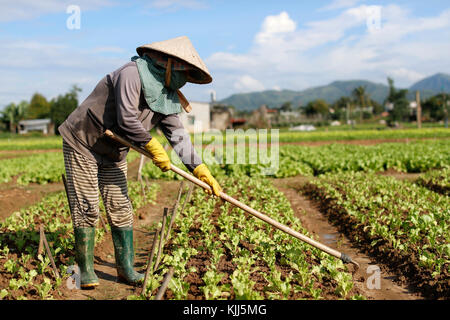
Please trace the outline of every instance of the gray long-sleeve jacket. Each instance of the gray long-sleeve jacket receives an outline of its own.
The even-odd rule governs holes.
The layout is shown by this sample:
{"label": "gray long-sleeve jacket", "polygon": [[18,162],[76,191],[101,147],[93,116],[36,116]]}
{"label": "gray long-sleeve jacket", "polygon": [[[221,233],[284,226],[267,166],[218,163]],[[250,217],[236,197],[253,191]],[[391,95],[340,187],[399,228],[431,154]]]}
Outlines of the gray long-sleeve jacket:
{"label": "gray long-sleeve jacket", "polygon": [[107,128],[137,145],[142,147],[148,143],[152,138],[149,132],[154,126],[159,126],[170,143],[188,169],[192,172],[202,161],[195,151],[188,134],[185,130],[177,114],[167,115],[154,112],[149,108],[142,93],[140,77],[135,62],[130,62],[104,77],[97,85],[91,94],[75,109],[58,129],[64,140],[77,151],[98,163],[111,163],[125,161],[129,149],[118,144],[103,134]]}

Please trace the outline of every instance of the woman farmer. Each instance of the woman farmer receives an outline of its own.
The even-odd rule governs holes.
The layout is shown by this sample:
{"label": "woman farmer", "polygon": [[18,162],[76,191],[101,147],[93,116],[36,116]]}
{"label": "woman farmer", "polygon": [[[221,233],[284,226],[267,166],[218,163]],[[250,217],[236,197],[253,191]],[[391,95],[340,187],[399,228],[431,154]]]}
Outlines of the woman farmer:
{"label": "woman farmer", "polygon": [[158,125],[187,168],[198,178],[211,186],[212,192],[218,196],[221,190],[219,185],[195,151],[189,136],[184,129],[179,117],[182,106],[188,113],[191,107],[179,90],[186,82],[201,84],[211,83],[212,79],[207,68],[186,36],[137,47],[138,56],[132,58],[131,61],[104,77],[81,105],[73,111],[58,129],[63,138],[63,151],[67,180],[69,203],[71,208],[75,239],[75,258],[81,272],[81,288],[92,288],[99,284],[93,265],[93,258],[95,231],[99,213],[99,191],[103,200],[112,233],[118,277],[133,285],[143,279],[143,275],[134,271],[133,226],[133,211],[128,194],[127,185],[127,165],[126,158],[129,148],[119,145],[104,135],[105,130],[109,129],[148,151],[152,156],[152,162],[163,171],[168,171],[171,165],[169,157],[159,142],[148,133],[154,127]]}

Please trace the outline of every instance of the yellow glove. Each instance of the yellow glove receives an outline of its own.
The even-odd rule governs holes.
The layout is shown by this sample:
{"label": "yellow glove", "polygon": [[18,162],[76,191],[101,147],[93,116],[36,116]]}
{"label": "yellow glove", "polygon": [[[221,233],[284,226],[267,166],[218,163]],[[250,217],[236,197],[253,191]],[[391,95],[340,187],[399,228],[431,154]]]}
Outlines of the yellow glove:
{"label": "yellow glove", "polygon": [[152,138],[145,146],[145,149],[151,154],[153,163],[158,167],[164,172],[170,170],[171,166],[170,159],[162,146],[156,138]]}
{"label": "yellow glove", "polygon": [[[219,195],[222,190],[222,189],[219,184],[211,174],[209,170],[205,164],[201,164],[195,168],[193,172],[194,176],[211,186],[214,194],[218,197]],[[211,194],[211,190],[204,189],[209,194]]]}

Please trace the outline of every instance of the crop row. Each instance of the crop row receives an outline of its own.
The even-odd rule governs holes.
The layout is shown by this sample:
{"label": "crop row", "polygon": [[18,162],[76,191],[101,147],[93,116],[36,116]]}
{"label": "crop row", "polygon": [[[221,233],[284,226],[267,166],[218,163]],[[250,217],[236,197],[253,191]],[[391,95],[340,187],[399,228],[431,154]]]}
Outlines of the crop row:
{"label": "crop row", "polygon": [[0,139],[0,150],[37,150],[62,149],[62,138],[58,136],[48,137],[26,137],[16,136],[18,137]]}
{"label": "crop row", "polygon": [[50,182],[54,182],[61,181],[61,174],[64,173],[64,162],[62,152],[46,152],[23,157],[0,160],[0,183],[9,182],[14,176],[18,176],[17,183],[20,184],[25,185],[32,182],[43,184]]}
{"label": "crop row", "polygon": [[[27,185],[30,183],[46,184],[52,182],[61,182],[61,175],[65,172],[63,155],[62,152],[51,152],[41,153],[15,158],[0,160],[0,183],[5,183],[10,181],[17,175],[17,183],[21,185]],[[139,158],[139,154],[132,150],[127,157],[128,164],[129,163]]]}
{"label": "crop row", "polygon": [[[444,128],[425,128],[423,129],[407,129],[363,130],[343,130],[306,132],[284,131],[279,131],[278,136],[279,142],[304,142],[350,140],[374,140],[397,139],[417,139],[450,138],[450,131]],[[250,141],[256,142],[259,138],[257,134],[259,132],[247,130],[242,132],[236,131],[230,132],[229,135],[248,134]],[[216,134],[207,132],[202,134],[192,135],[192,138],[209,140],[211,136],[215,136]],[[269,139],[271,136],[271,130],[267,130]],[[226,139],[226,135],[224,132],[223,137],[224,143]]]}
{"label": "crop row", "polygon": [[[450,168],[450,151],[447,140],[437,140],[407,143],[387,143],[374,146],[364,146],[335,144],[316,147],[286,145],[280,147],[279,157],[273,157],[274,162],[270,164],[220,164],[212,162],[210,166],[213,176],[235,177],[245,175],[255,177],[265,175],[270,165],[278,170],[268,171],[276,177],[286,177],[298,175],[310,176],[333,172],[358,171],[375,172],[393,169],[402,172],[426,172],[431,169]],[[36,154],[25,157],[0,160],[0,183],[10,181],[14,176],[18,176],[18,184],[57,182],[61,180],[61,175],[64,171],[63,157],[61,152],[50,152]],[[143,168],[143,174],[149,178],[156,179],[181,179],[171,171],[163,173],[149,161]],[[126,159],[130,163],[139,158],[139,153],[131,151]],[[184,167],[174,153],[170,152],[173,162]],[[203,153],[203,150],[198,150],[199,154],[203,154],[206,160],[212,158]],[[248,155],[244,161],[248,161],[249,148],[244,152]],[[227,159],[223,159],[222,163],[227,163]]]}
{"label": "crop row", "polygon": [[441,170],[433,170],[425,174],[421,175],[417,181],[417,183],[430,189],[436,192],[449,196],[450,194],[450,168],[446,168]]}
{"label": "crop row", "polygon": [[[339,299],[343,298],[363,299],[353,287],[352,277],[340,260],[330,256],[266,224],[230,205],[206,196],[204,192],[197,189],[186,209],[177,216],[169,242],[165,245],[163,262],[149,282],[147,289],[148,297],[155,293],[169,267],[174,267],[174,274],[166,293],[165,299]],[[221,180],[226,192],[294,229],[307,234],[294,214],[287,199],[266,180],[245,178],[239,179],[230,178]]]}
{"label": "crop row", "polygon": [[[410,129],[393,130],[389,129],[383,130],[343,130],[329,131],[307,132],[301,132],[283,131],[279,132],[279,142],[302,142],[352,140],[362,140],[403,139],[442,138],[450,138],[450,131],[444,128],[428,128],[420,130]],[[44,137],[26,137],[16,136],[18,137],[0,138],[0,150],[37,150],[60,149],[62,146],[62,139],[60,136]],[[212,134],[204,133],[200,136],[207,140]],[[165,139],[156,135],[157,139],[163,142]],[[196,137],[192,134],[192,138]],[[224,140],[226,135],[224,134]],[[257,141],[257,138],[253,140]]]}
{"label": "crop row", "polygon": [[343,173],[345,174],[326,175],[307,184],[304,191],[319,202],[324,212],[328,214],[333,221],[338,221],[341,229],[356,241],[366,246],[367,250],[379,256],[381,260],[387,263],[403,277],[408,278],[427,295],[435,297],[450,297],[450,284],[448,280],[450,275],[450,201],[448,197],[438,194],[411,182],[399,181],[394,178],[372,174],[354,173]]}
{"label": "crop row", "polygon": [[[214,176],[240,176],[245,175],[254,177],[264,175],[269,167],[278,167],[278,170],[274,171],[274,176],[279,178],[300,175],[310,176],[333,172],[357,171],[376,172],[392,169],[402,172],[425,172],[437,168],[450,168],[450,149],[447,140],[437,140],[406,143],[386,143],[373,146],[366,146],[335,144],[315,147],[286,145],[280,147],[279,158],[274,157],[275,163],[269,164],[227,164],[227,160],[223,159],[223,164],[213,163],[209,166]],[[149,163],[143,168],[143,174],[151,178],[177,179],[178,177],[172,172],[163,173]],[[172,159],[175,163],[180,162],[172,152]],[[248,162],[248,153],[248,148],[246,160]],[[197,151],[201,153],[202,149]]]}
{"label": "crop row", "polygon": [[[0,299],[44,299],[61,298],[63,290],[68,276],[67,272],[69,267],[75,264],[74,260],[72,223],[66,197],[64,191],[48,196],[38,203],[14,213],[0,224]],[[129,193],[135,210],[156,198],[157,185],[151,185],[144,199],[140,193],[141,187],[138,182],[131,182],[129,186]],[[45,234],[50,245],[52,254],[59,272],[62,278],[56,279],[51,269],[49,257],[45,254],[38,254],[39,238],[39,227],[42,223],[45,227]],[[98,228],[96,234],[96,244],[104,238],[104,229]]]}

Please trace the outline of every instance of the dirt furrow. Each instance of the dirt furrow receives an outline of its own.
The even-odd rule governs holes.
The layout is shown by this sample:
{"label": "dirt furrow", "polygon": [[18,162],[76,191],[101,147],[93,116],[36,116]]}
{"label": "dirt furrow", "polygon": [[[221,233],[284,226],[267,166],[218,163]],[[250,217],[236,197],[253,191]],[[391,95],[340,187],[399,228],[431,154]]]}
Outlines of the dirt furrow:
{"label": "dirt furrow", "polygon": [[[328,220],[319,210],[317,205],[305,197],[300,192],[301,188],[309,178],[303,177],[292,177],[294,178],[276,179],[272,180],[273,184],[282,192],[283,192],[290,202],[293,209],[305,228],[319,241],[339,251],[347,254],[357,261],[361,265],[360,269],[355,272],[353,276],[355,287],[361,290],[368,299],[381,300],[413,300],[422,299],[420,295],[414,293],[407,286],[403,286],[396,283],[396,276],[386,270],[384,266],[380,265],[372,258],[362,252],[355,246],[342,234]],[[379,274],[379,282],[376,280]]]}
{"label": "dirt furrow", "polygon": [[20,186],[14,181],[0,185],[0,221],[8,217],[13,213],[38,202],[44,197],[52,193],[64,190],[63,183],[51,183],[43,185],[33,183],[26,186]]}

